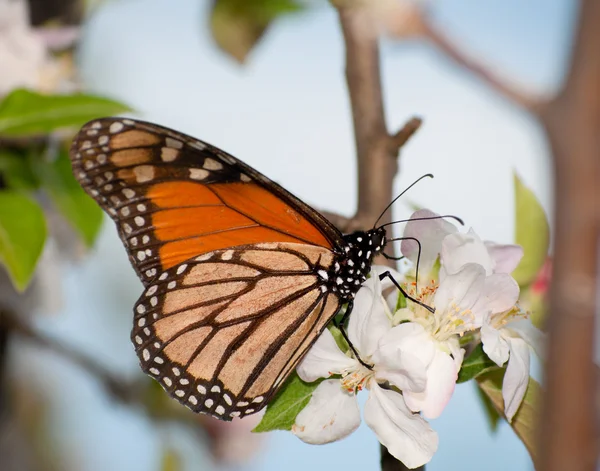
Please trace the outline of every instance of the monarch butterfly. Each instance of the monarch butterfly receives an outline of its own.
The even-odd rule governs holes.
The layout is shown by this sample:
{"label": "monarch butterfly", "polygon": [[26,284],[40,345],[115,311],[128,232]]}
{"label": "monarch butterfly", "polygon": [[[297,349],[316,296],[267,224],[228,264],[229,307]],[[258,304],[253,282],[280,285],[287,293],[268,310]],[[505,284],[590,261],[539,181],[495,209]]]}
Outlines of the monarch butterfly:
{"label": "monarch butterfly", "polygon": [[105,118],[86,123],[74,139],[70,153],[74,174],[82,186],[114,220],[133,266],[146,289],[134,306],[134,324],[131,337],[143,371],[155,378],[172,397],[196,412],[203,412],[226,421],[262,410],[343,304],[350,303],[370,270],[373,257],[386,246],[385,227],[343,235],[326,218],[262,174],[222,150],[178,132],[157,125],[130,119]]}

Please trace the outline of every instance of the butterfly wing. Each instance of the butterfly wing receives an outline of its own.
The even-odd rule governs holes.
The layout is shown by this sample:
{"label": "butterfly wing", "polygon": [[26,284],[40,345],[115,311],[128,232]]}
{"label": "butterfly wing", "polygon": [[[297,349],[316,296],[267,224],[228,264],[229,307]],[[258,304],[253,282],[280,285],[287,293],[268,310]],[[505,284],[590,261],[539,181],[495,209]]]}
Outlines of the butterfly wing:
{"label": "butterfly wing", "polygon": [[336,258],[327,248],[294,243],[263,243],[209,252],[164,271],[148,287],[136,305],[132,339],[144,370],[158,381],[170,395],[196,412],[203,412],[224,420],[253,413],[263,408],[340,307],[339,297],[329,292],[319,271],[329,271]]}
{"label": "butterfly wing", "polygon": [[330,248],[340,247],[343,242],[341,233],[320,214],[268,178],[232,156],[206,143],[169,129],[145,122],[127,119],[106,118],[90,122],[83,127],[73,141],[71,156],[74,173],[82,186],[114,220],[132,263],[145,286],[159,274],[193,257],[216,250],[254,243],[271,242],[301,243]]}

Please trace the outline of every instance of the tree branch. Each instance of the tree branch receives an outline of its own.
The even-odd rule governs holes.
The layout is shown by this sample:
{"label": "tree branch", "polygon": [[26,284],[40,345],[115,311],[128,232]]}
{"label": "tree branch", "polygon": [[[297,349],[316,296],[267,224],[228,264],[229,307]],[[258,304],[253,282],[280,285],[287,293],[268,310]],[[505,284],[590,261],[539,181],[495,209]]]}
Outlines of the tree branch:
{"label": "tree branch", "polygon": [[416,132],[422,124],[422,119],[418,117],[413,117],[395,134],[391,137],[391,141],[392,149],[397,152],[405,145]]}
{"label": "tree branch", "polygon": [[[390,138],[385,125],[379,62],[378,29],[368,7],[350,6],[338,9],[343,34],[346,46],[346,76],[352,111],[358,167],[358,206],[355,218],[356,229],[364,229],[373,224],[379,212],[391,201],[393,180],[398,168],[396,154],[388,144]],[[381,222],[389,222],[391,215],[387,214]]]}
{"label": "tree branch", "polygon": [[540,118],[547,132],[553,152],[555,177],[555,249],[550,311],[547,323],[549,346],[546,368],[546,392],[541,420],[541,469],[550,471],[559,470],[595,470],[598,453],[595,402],[596,372],[593,358],[594,326],[597,298],[598,247],[600,235],[597,186],[600,175],[600,60],[600,3],[596,0],[583,0],[569,72],[562,92],[540,112]]}
{"label": "tree branch", "polygon": [[466,69],[495,91],[517,105],[530,111],[535,114],[547,101],[544,97],[532,95],[531,93],[525,91],[501,78],[487,66],[466,53],[461,48],[457,47],[449,37],[441,31],[426,18],[426,13],[422,12],[419,19],[421,23],[418,29],[419,33],[427,39],[450,59],[460,66]]}
{"label": "tree branch", "polygon": [[20,316],[3,309],[0,313],[0,325],[4,328],[30,341],[38,346],[53,352],[61,356],[69,359],[72,363],[76,364],[91,375],[97,378],[104,388],[112,397],[121,402],[128,404],[135,402],[139,396],[139,390],[131,383],[121,378],[116,377],[107,369],[93,358],[67,346],[56,340],[43,335],[26,322],[22,320]]}
{"label": "tree branch", "polygon": [[[398,170],[398,152],[419,127],[421,123],[419,119],[413,118],[398,132],[392,136],[388,133],[385,121],[381,83],[379,57],[379,28],[377,19],[368,3],[339,2],[337,6],[346,48],[346,76],[352,112],[357,156],[358,178],[358,207],[355,217],[350,220],[347,229],[353,230],[370,228],[381,212],[392,199],[393,182]],[[383,471],[399,471],[407,469],[403,464],[390,455],[386,447],[381,446],[381,465]],[[380,221],[384,223],[391,221],[391,212],[387,212]],[[382,258],[377,262],[389,265],[393,263]]]}

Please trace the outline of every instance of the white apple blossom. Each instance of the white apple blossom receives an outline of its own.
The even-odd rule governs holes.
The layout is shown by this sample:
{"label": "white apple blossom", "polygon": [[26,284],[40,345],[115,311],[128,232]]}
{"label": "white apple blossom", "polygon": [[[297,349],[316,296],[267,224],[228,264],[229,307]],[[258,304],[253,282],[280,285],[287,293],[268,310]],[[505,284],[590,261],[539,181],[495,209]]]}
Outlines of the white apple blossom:
{"label": "white apple blossom", "polygon": [[412,341],[402,339],[411,350],[427,367],[427,384],[423,391],[402,390],[407,404],[414,411],[421,411],[427,418],[435,418],[439,416],[447,404],[453,392],[465,352],[460,347],[460,337],[466,333],[479,329],[490,313],[501,313],[513,307],[517,301],[519,293],[518,284],[507,274],[497,274],[486,276],[485,269],[477,264],[471,263],[463,266],[459,272],[444,277],[439,284],[432,283],[417,290],[414,285],[408,289],[408,294],[419,303],[408,300],[407,307],[398,311],[394,316],[395,322],[404,322],[405,333],[413,337]]}
{"label": "white apple blossom", "polygon": [[303,381],[312,382],[320,378],[339,377],[322,381],[313,393],[308,405],[297,415],[292,432],[307,443],[322,444],[341,439],[353,432],[360,425],[360,413],[355,395],[362,389],[368,390],[369,394],[364,411],[364,419],[390,453],[410,468],[421,466],[429,461],[437,449],[438,436],[421,416],[412,412],[406,405],[403,397],[397,390],[411,389],[418,392],[425,388],[426,378],[425,366],[403,343],[397,331],[406,329],[404,325],[392,327],[381,293],[381,284],[375,272],[357,293],[354,310],[349,321],[348,336],[364,364],[353,356],[349,356],[340,350],[330,332],[326,329],[296,370]]}
{"label": "white apple blossom", "polygon": [[[483,242],[471,228],[467,234],[459,233],[454,225],[442,218],[438,214],[426,209],[415,211],[406,226],[403,236],[405,239],[401,245],[402,254],[415,265],[419,262],[420,282],[429,281],[432,268],[439,256],[441,260],[441,276],[447,273],[456,273],[465,263],[479,263],[485,268],[486,274],[499,273],[505,273],[510,274],[515,269],[523,255],[523,250],[519,245],[505,244],[498,244],[488,241]],[[421,246],[420,258],[418,261],[419,251],[419,245],[414,239],[418,239]]]}
{"label": "white apple blossom", "polygon": [[526,313],[515,307],[504,312],[488,315],[481,328],[481,338],[483,349],[490,359],[500,366],[508,362],[502,387],[505,415],[510,423],[522,401],[528,386],[530,371],[530,352],[532,348],[541,358],[541,348],[544,338],[544,334],[532,324]]}
{"label": "white apple blossom", "polygon": [[[507,420],[511,420],[518,409],[526,391],[529,379],[530,349],[539,351],[544,335],[533,326],[525,313],[520,310],[516,304],[520,292],[515,281],[508,276],[518,265],[523,255],[523,249],[517,245],[503,245],[481,240],[472,228],[465,234],[457,232],[453,225],[439,219],[421,221],[413,220],[408,223],[404,235],[422,240],[421,258],[431,265],[439,253],[441,264],[439,275],[441,286],[448,275],[458,273],[470,264],[477,264],[485,271],[486,297],[503,298],[501,303],[493,302],[494,310],[480,311],[474,326],[481,328],[481,338],[485,353],[500,367],[508,362],[507,370],[503,384],[503,395]],[[418,246],[414,241],[406,240],[402,246],[403,253],[412,260],[416,261],[416,250]],[[437,216],[425,209],[414,213],[411,219]],[[405,395],[410,406],[410,395]]]}

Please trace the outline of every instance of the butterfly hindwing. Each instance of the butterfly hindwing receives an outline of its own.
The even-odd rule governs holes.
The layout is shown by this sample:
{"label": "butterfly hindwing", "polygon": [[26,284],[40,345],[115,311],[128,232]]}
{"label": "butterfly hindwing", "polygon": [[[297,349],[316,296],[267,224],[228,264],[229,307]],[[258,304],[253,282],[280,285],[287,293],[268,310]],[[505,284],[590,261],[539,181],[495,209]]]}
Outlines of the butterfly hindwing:
{"label": "butterfly hindwing", "polygon": [[234,157],[208,144],[180,133],[153,124],[127,119],[106,118],[90,122],[83,127],[73,142],[71,156],[75,176],[87,192],[100,204],[116,223],[133,265],[145,285],[166,270],[190,258],[215,250],[252,243],[271,242],[305,243],[331,248],[342,243],[342,236],[325,218],[275,183]]}
{"label": "butterfly hindwing", "polygon": [[335,262],[333,253],[326,248],[293,243],[263,243],[209,252],[164,271],[147,288],[136,305],[132,339],[144,370],[158,381],[170,395],[194,411],[207,413],[224,420],[253,413],[263,408],[340,307],[339,297],[328,291],[323,274],[331,270]]}

